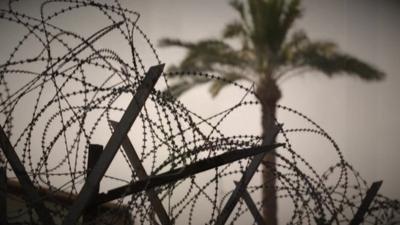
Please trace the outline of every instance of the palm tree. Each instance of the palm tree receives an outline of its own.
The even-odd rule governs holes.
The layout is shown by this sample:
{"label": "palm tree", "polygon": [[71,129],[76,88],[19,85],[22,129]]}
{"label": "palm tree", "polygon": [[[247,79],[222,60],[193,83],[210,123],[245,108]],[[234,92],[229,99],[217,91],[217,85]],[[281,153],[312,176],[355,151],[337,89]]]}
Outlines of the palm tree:
{"label": "palm tree", "polygon": [[[331,77],[338,75],[348,75],[355,76],[367,81],[382,80],[384,73],[372,66],[354,57],[339,50],[335,43],[328,41],[311,41],[302,29],[293,29],[294,22],[302,16],[300,0],[231,0],[230,5],[238,14],[238,18],[227,24],[222,33],[222,38],[201,40],[197,42],[190,42],[177,39],[165,38],[160,41],[160,46],[175,46],[187,49],[187,54],[178,66],[173,66],[170,70],[217,72],[226,80],[231,81],[246,80],[254,83],[256,96],[260,103],[262,112],[262,119],[263,137],[265,137],[274,121],[277,103],[281,96],[281,92],[277,82],[286,77],[314,70]],[[264,168],[263,179],[264,183],[263,194],[263,214],[266,219],[266,224],[273,225],[277,224],[277,214],[274,170],[275,154],[267,154],[264,165],[271,165],[272,169]],[[189,76],[183,77],[171,77],[172,82],[168,90],[172,95],[177,97],[194,86],[208,82],[212,82],[210,92],[214,96],[220,93],[221,89],[231,83],[218,80],[212,80]],[[237,40],[241,47],[232,47],[232,40]]]}

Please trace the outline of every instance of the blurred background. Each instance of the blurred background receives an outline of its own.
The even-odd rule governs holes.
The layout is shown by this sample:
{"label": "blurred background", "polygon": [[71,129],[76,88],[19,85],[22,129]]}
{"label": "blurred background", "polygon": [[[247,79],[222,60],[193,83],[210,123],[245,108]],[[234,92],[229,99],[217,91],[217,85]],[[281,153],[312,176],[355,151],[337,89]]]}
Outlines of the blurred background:
{"label": "blurred background", "polygon": [[[395,0],[378,1],[370,0],[338,0],[334,1],[320,0],[305,0],[301,2],[304,10],[303,18],[296,22],[295,27],[304,29],[312,40],[319,39],[334,41],[343,50],[377,67],[386,74],[385,80],[378,82],[362,82],[357,78],[343,76],[329,78],[315,72],[293,77],[282,81],[279,85],[282,89],[283,96],[279,104],[293,108],[310,117],[329,133],[340,147],[346,160],[354,166],[369,183],[378,180],[384,180],[380,193],[392,198],[400,199],[400,183],[398,174],[400,154],[400,104],[398,99],[400,95],[400,46],[399,42],[400,28],[400,3]],[[177,64],[184,57],[185,51],[177,48],[161,48],[157,45],[159,40],[166,37],[174,37],[190,41],[194,41],[212,37],[219,38],[224,26],[237,16],[225,0],[171,0],[167,1],[157,0],[127,0],[120,3],[124,6],[140,13],[138,24],[155,46],[162,62],[168,65]],[[217,97],[212,98],[208,91],[209,83],[186,92],[180,99],[189,109],[205,117],[215,114],[237,103],[244,94],[235,87],[226,87]],[[232,116],[230,123],[225,123],[222,129],[227,134],[261,134],[260,109],[253,106],[251,109]],[[324,152],[324,144],[314,142],[312,138],[299,137],[297,141],[298,153],[311,161],[316,168],[325,168],[330,156]],[[85,27],[104,27],[101,21],[93,18],[89,15],[82,15],[63,21],[58,21],[85,33]],[[15,29],[1,22],[1,37],[0,52],[10,52],[16,41],[10,31]],[[291,117],[278,110],[278,120],[290,128],[301,127],[304,122],[295,117]],[[26,13],[38,16],[39,12],[32,2],[24,2],[19,5]],[[123,53],[124,48],[113,41],[103,42],[118,49]],[[156,62],[147,60],[144,53],[145,63],[148,67]],[[119,168],[110,173],[118,174],[123,169]],[[245,87],[251,87],[251,83],[241,82]],[[6,7],[5,2],[1,2],[0,7]],[[286,217],[281,211],[281,217]]]}
{"label": "blurred background", "polygon": [[[400,94],[400,47],[398,40],[400,33],[400,5],[398,1],[349,0],[327,1],[303,0],[304,15],[294,27],[304,28],[311,39],[322,39],[336,42],[342,50],[355,56],[379,68],[386,73],[386,78],[380,82],[362,82],[358,79],[344,76],[330,79],[317,73],[295,76],[282,82],[283,97],[279,103],[296,109],[307,115],[323,127],[336,141],[341,148],[345,157],[368,181],[383,180],[382,193],[394,198],[400,198],[400,183],[398,174],[400,154],[400,104],[399,100]],[[141,13],[139,23],[154,43],[165,37],[175,37],[185,40],[194,41],[210,37],[220,37],[223,26],[237,16],[226,1],[203,0],[182,1],[178,0],[164,1],[148,0],[150,1],[135,1],[125,4]],[[228,105],[236,103],[240,94],[235,95],[235,88],[226,87],[216,98],[210,97],[207,84],[184,93],[181,99],[189,108],[201,115],[210,115],[221,110]],[[157,48],[161,58],[166,64],[177,64],[183,58],[185,51],[177,48]],[[251,122],[254,126],[243,126],[244,134],[248,128],[250,133],[261,133],[259,109],[247,113],[244,124]],[[288,121],[280,115],[278,110],[278,117],[281,122],[291,126],[296,125],[296,121]],[[317,153],[314,157],[325,157]],[[306,151],[299,154],[308,154]]]}

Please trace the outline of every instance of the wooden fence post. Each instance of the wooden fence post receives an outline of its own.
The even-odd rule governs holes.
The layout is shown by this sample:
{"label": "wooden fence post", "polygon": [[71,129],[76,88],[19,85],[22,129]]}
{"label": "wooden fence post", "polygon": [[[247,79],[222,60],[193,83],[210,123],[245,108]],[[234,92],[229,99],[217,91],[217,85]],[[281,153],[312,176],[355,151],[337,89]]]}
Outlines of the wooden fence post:
{"label": "wooden fence post", "polygon": [[[122,143],[122,146],[132,166],[137,174],[138,178],[143,180],[149,178],[141,162],[139,157],[136,152],[133,146],[127,135]],[[146,193],[149,199],[153,209],[154,209],[162,225],[170,225],[172,224],[170,219],[161,201],[158,196],[156,191],[153,189],[147,189]],[[117,128],[118,123],[114,121],[109,121],[114,130],[115,129]]]}
{"label": "wooden fence post", "polygon": [[[242,199],[244,200],[249,210],[253,216],[255,220],[258,225],[265,225],[264,219],[263,218],[258,210],[256,205],[251,197],[251,196],[247,190],[245,188],[241,194]],[[237,181],[233,182],[237,185],[238,185],[238,182]]]}
{"label": "wooden fence post", "polygon": [[6,172],[6,168],[5,164],[3,168],[3,166],[0,166],[0,224],[8,225],[7,218],[7,179]]}
{"label": "wooden fence post", "polygon": [[382,181],[376,181],[378,182],[374,182],[368,190],[364,199],[363,199],[361,204],[352,220],[351,219],[350,225],[358,225],[362,223],[364,219],[365,214],[367,213],[370,205],[377,194],[382,184]]}
{"label": "wooden fence post", "polygon": [[[103,150],[103,146],[94,144],[90,144],[92,145],[89,145],[88,157],[87,168],[87,177],[89,176],[92,171],[93,168],[100,156]],[[83,215],[83,223],[85,224],[90,222],[96,219],[98,213],[98,209],[97,205],[91,204],[89,204],[89,206],[85,211]],[[90,203],[94,201],[98,194],[100,185],[98,184],[95,188],[95,193],[90,201]]]}
{"label": "wooden fence post", "polygon": [[25,169],[24,165],[22,163],[19,158],[2,127],[0,125],[0,148],[3,152],[15,174],[18,179],[24,194],[24,198],[30,206],[34,209],[38,216],[40,221],[44,224],[53,225],[55,224],[50,212],[46,207],[44,203],[43,199],[39,194],[37,190],[34,186],[28,174]]}
{"label": "wooden fence post", "polygon": [[96,190],[93,189],[94,186],[98,185],[115,156],[123,141],[144,105],[146,101],[163,71],[164,63],[150,68],[147,73],[128,106],[117,126],[104,148],[104,150],[83,187],[79,193],[77,198],[70,208],[69,211],[63,221],[62,225],[73,225],[77,224],[78,220],[92,198]]}
{"label": "wooden fence post", "polygon": [[[228,219],[231,213],[237,204],[238,200],[241,198],[241,194],[247,187],[257,170],[257,169],[262,162],[266,153],[254,156],[249,165],[243,174],[241,179],[236,186],[234,190],[230,196],[221,212],[217,217],[215,225],[224,225]],[[273,124],[271,131],[267,134],[269,134],[266,138],[266,144],[272,144],[275,140],[275,138],[279,131],[280,126]]]}

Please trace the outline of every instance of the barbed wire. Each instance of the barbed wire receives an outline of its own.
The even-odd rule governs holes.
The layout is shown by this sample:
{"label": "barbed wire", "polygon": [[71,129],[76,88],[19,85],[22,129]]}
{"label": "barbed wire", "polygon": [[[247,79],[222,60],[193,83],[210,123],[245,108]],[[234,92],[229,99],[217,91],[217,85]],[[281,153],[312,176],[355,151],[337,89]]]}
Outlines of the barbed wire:
{"label": "barbed wire", "polygon": [[[42,200],[57,202],[54,196],[58,193],[66,193],[73,202],[85,180],[89,145],[106,140],[113,131],[110,121],[118,120],[126,108],[126,104],[140,85],[145,73],[150,66],[162,63],[154,46],[138,23],[140,14],[124,7],[117,1],[56,0],[44,1],[37,6],[38,18],[23,12],[24,2],[10,0],[6,8],[0,9],[0,20],[8,25],[3,28],[16,33],[13,37],[17,43],[8,55],[3,52],[0,67],[0,123],[10,139],[34,184],[49,190]],[[226,80],[214,74],[194,71],[169,73],[165,72],[160,83],[151,94],[130,133],[141,160],[151,176],[212,157],[225,152],[261,145],[262,137],[258,135],[238,133],[234,135],[225,135],[222,127],[234,112],[259,107],[259,102],[255,100],[252,88]],[[280,105],[277,110],[293,115],[305,123],[303,128],[290,128],[290,124],[284,124],[277,137],[286,146],[273,152],[278,159],[276,165],[263,164],[277,177],[277,191],[278,199],[292,209],[288,224],[323,224],[331,219],[340,224],[349,223],[366,194],[369,185],[344,157],[334,139],[314,121],[300,112],[289,107]],[[250,159],[243,159],[156,189],[172,221],[177,224],[213,224],[234,188],[233,181],[242,175],[250,163]],[[237,103],[221,112],[206,118],[192,111],[181,102],[162,91],[166,87],[170,76],[190,76],[230,83],[245,96]],[[93,224],[109,224],[117,221],[129,224],[155,224],[154,212],[146,194],[142,192],[121,198],[113,203],[113,207],[103,208],[104,212],[92,221]],[[296,150],[296,144],[292,136],[312,135],[316,140],[327,140],[330,146],[320,151],[329,151],[337,157],[336,161],[321,172]],[[370,224],[391,224],[399,220],[399,202],[379,194],[375,199],[364,222]],[[118,165],[103,178],[104,189],[140,180],[124,151],[120,150]],[[83,17],[95,14],[101,19],[102,28],[95,30],[83,28],[84,34],[72,30],[58,21],[78,14]],[[21,224],[37,224],[38,219],[29,205],[7,211],[7,220]],[[230,224],[254,221],[242,199],[230,218]],[[255,179],[246,187],[260,211],[265,201],[256,197],[267,184]],[[69,204],[54,204],[51,208],[51,216],[62,218],[66,215]],[[10,180],[15,175],[2,154],[2,165],[7,168]],[[114,48],[117,44],[123,47],[123,54]],[[8,194],[7,196],[20,204],[25,203]],[[260,169],[256,173],[260,175],[265,172]]]}

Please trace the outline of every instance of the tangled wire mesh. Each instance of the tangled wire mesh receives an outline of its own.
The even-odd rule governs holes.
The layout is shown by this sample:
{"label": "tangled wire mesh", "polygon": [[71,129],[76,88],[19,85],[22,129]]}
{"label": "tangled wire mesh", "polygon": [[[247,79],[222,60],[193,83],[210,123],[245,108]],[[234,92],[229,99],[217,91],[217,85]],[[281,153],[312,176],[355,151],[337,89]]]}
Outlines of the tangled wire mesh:
{"label": "tangled wire mesh", "polygon": [[[23,10],[26,2],[10,0],[0,11],[2,36],[9,35],[16,45],[12,45],[10,53],[1,52],[0,77],[0,122],[34,184],[44,190],[43,201],[50,203],[51,215],[61,221],[65,216],[70,205],[68,201],[73,202],[83,185],[87,174],[88,149],[90,144],[104,144],[114,130],[110,121],[119,121],[129,101],[136,92],[150,66],[162,63],[152,43],[138,24],[140,14],[122,6],[119,2],[76,0],[45,1],[36,6],[37,15],[31,15]],[[152,92],[129,134],[144,166],[150,176],[158,174],[227,152],[261,145],[262,136],[237,132],[233,135],[225,135],[221,128],[236,111],[260,107],[251,88],[225,80],[216,75],[198,72],[165,72]],[[349,223],[365,196],[368,184],[344,157],[334,139],[315,122],[300,112],[282,105],[277,108],[282,113],[290,114],[304,123],[302,128],[293,128],[284,123],[276,139],[286,145],[273,152],[278,160],[275,166],[265,165],[273,171],[277,179],[277,193],[280,202],[291,210],[287,224],[327,224],[330,220],[340,224]],[[177,224],[213,224],[234,188],[234,181],[240,179],[252,159],[243,159],[179,181],[155,188],[172,221]],[[168,87],[168,78],[172,76],[196,76],[230,83],[245,96],[236,104],[208,118],[195,113],[178,100],[169,96],[163,89]],[[118,223],[125,224],[156,224],[154,212],[145,191],[131,195],[127,195],[105,206],[102,213],[87,223],[104,224]],[[140,180],[139,176],[123,150],[120,150],[102,181],[101,191]],[[335,158],[324,169],[316,168],[296,150],[296,137],[311,135],[315,139],[327,141],[327,147],[320,151],[327,151]],[[399,217],[399,202],[377,194],[364,221],[373,224],[395,224]],[[7,216],[8,221],[21,224],[35,224],[39,222],[32,207],[21,199],[7,193],[19,204],[8,209]],[[231,224],[255,223],[244,201],[240,201],[229,220]],[[259,194],[264,185],[258,178],[263,172],[260,168],[247,188],[259,210],[264,206]],[[79,24],[81,15],[93,15],[92,19],[102,21],[89,27]],[[1,165],[7,169],[9,180],[16,176],[5,157],[1,155]],[[66,200],[60,204],[59,195],[64,195]]]}

